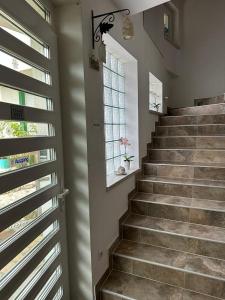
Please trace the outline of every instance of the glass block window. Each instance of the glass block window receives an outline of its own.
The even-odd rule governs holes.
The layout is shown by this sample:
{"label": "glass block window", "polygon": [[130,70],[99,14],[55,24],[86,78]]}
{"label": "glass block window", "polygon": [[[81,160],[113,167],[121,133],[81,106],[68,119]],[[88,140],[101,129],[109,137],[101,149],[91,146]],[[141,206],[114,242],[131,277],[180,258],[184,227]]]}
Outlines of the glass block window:
{"label": "glass block window", "polygon": [[124,147],[120,145],[119,139],[122,137],[126,137],[125,107],[125,80],[124,67],[122,62],[116,57],[111,53],[107,52],[107,57],[106,64],[104,64],[104,71],[103,69],[104,77],[104,114],[105,136],[106,158],[106,169],[107,175],[111,175],[115,173],[119,166],[123,164],[123,156],[125,153]]}

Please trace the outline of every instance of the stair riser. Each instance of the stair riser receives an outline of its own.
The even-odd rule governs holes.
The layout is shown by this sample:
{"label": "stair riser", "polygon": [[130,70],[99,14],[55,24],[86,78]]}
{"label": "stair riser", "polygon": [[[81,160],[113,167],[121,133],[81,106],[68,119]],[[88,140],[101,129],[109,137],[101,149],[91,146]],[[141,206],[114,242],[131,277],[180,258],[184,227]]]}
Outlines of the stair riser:
{"label": "stair riser", "polygon": [[213,150],[215,151],[207,150],[202,150],[198,149],[194,150],[179,149],[177,150],[169,149],[164,150],[162,149],[153,149],[149,150],[149,157],[150,161],[155,162],[153,161],[166,162],[183,162],[192,163],[190,162],[197,163],[225,163],[225,150]]}
{"label": "stair riser", "polygon": [[161,177],[174,178],[181,178],[196,179],[217,180],[225,180],[225,168],[207,167],[194,166],[164,165],[158,165],[148,163],[144,165],[144,175],[148,175]]}
{"label": "stair riser", "polygon": [[221,212],[209,210],[205,210],[197,208],[192,208],[175,206],[155,203],[139,201],[131,201],[131,209],[134,214],[136,214],[148,216],[173,220],[185,222],[189,222],[197,224],[212,226],[220,227],[225,228],[225,212]]}
{"label": "stair riser", "polygon": [[224,103],[225,101],[225,96],[223,95],[219,96],[210,98],[196,99],[195,99],[194,103],[195,101],[195,106],[199,106],[206,105],[215,104]]}
{"label": "stair riser", "polygon": [[136,242],[163,247],[195,254],[200,255],[221,259],[225,259],[225,243],[221,243],[193,238],[188,237],[184,236],[166,233],[150,230],[138,228],[123,225],[123,238],[129,240]]}
{"label": "stair riser", "polygon": [[225,188],[219,187],[191,185],[179,184],[159,182],[155,182],[144,180],[140,180],[138,183],[138,191],[141,192],[146,193],[159,194],[177,196],[192,198],[205,199],[212,200],[225,201]]}
{"label": "stair riser", "polygon": [[114,269],[128,273],[145,278],[154,280],[173,285],[179,287],[189,289],[196,292],[200,292],[209,295],[217,297],[225,298],[225,283],[223,280],[207,278],[199,274],[193,274],[185,272],[181,270],[174,269],[164,266],[144,262],[129,258],[114,255],[113,260]]}
{"label": "stair riser", "polygon": [[225,125],[207,125],[203,126],[180,126],[176,127],[162,126],[158,126],[156,129],[156,136],[210,136],[219,135],[224,136],[225,134]]}
{"label": "stair riser", "polygon": [[153,139],[153,148],[158,149],[175,149],[179,148],[180,149],[185,148],[190,149],[212,149],[213,152],[215,148],[216,149],[225,149],[225,137],[163,137],[159,138],[155,137]]}
{"label": "stair riser", "polygon": [[225,124],[225,115],[204,115],[200,116],[165,116],[160,118],[160,125],[163,126],[185,125],[197,125],[210,124]]}
{"label": "stair riser", "polygon": [[217,104],[213,105],[209,105],[194,107],[187,107],[183,108],[171,109],[169,111],[169,115],[173,116],[186,115],[213,115],[224,114],[225,112],[225,104]]}

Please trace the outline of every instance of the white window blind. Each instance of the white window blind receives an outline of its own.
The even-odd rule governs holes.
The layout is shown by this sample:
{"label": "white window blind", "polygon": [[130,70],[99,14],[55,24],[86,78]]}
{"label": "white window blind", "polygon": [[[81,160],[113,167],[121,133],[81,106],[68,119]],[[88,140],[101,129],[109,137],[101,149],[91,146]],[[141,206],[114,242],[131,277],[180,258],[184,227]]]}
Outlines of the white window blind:
{"label": "white window blind", "polygon": [[65,226],[65,219],[58,197],[63,188],[60,114],[56,52],[56,37],[53,29],[49,26],[50,12],[38,1],[18,0],[10,1],[0,0],[0,299],[60,299],[68,297],[66,257]]}
{"label": "white window blind", "polygon": [[116,57],[111,53],[107,51],[107,61],[104,67],[104,112],[105,136],[106,158],[106,171],[107,175],[112,175],[118,168],[122,164],[124,152],[124,148],[120,144],[120,138],[126,136],[125,108],[125,76],[124,72],[123,63]]}

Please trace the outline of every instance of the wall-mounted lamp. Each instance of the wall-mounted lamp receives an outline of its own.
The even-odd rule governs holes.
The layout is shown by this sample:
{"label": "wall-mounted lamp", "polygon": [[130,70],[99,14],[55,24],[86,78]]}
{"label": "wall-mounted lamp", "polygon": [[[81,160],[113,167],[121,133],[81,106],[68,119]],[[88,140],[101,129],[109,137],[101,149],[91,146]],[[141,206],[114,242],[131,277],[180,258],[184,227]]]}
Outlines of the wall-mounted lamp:
{"label": "wall-mounted lamp", "polygon": [[[130,14],[130,10],[128,9],[122,9],[124,10],[119,10],[110,12],[105,14],[96,15],[95,16],[93,10],[92,13],[92,46],[94,50],[95,48],[95,43],[100,42],[103,44],[99,47],[103,47],[104,44],[102,40],[102,36],[103,34],[108,32],[112,29],[114,25],[113,23],[115,20],[115,14],[122,12],[126,13],[126,17],[124,18],[123,31],[123,36],[125,40],[131,39],[134,35],[134,30],[133,25],[131,21],[128,16]],[[98,18],[103,18],[100,22],[97,26],[96,28],[95,24],[95,19],[100,19]]]}

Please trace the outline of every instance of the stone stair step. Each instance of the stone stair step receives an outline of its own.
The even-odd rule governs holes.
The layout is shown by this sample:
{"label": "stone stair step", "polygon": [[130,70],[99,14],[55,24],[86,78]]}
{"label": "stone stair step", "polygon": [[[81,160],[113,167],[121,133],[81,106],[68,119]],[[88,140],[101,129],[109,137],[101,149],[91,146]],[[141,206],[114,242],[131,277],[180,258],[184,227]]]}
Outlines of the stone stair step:
{"label": "stone stair step", "polygon": [[180,251],[138,243],[130,241],[122,240],[113,253],[113,265],[114,269],[142,277],[162,282],[168,284],[183,288],[190,289],[193,291],[225,299],[225,261],[192,254]]}
{"label": "stone stair step", "polygon": [[218,227],[225,228],[225,214],[224,201],[220,201],[200,199],[167,195],[157,194],[138,193],[131,201],[131,209],[132,213],[136,214],[168,219],[173,220],[192,223]]}
{"label": "stone stair step", "polygon": [[225,229],[216,227],[196,224],[153,217],[142,215],[131,214],[122,224],[123,239],[129,240],[141,243],[153,245],[192,253],[205,256],[221,259],[225,259]]}
{"label": "stone stair step", "polygon": [[214,104],[224,103],[225,101],[225,94],[222,95],[214,97],[207,98],[195,99],[195,106],[207,105]]}
{"label": "stone stair step", "polygon": [[224,181],[199,180],[197,179],[169,178],[150,176],[144,176],[143,178],[138,180],[138,190],[139,192],[155,194],[159,194],[175,196],[194,198],[202,199],[215,200],[221,201],[225,202],[225,188]]}
{"label": "stone stair step", "polygon": [[163,163],[157,162],[155,163],[144,163],[143,167],[144,175],[148,175],[152,176],[172,178],[182,178],[197,179],[216,180],[220,180],[225,181],[225,165],[217,164],[212,164],[208,163],[204,165],[191,163],[190,164],[184,163],[173,163],[169,162]]}
{"label": "stone stair step", "polygon": [[180,288],[147,279],[136,276],[131,274],[127,274],[119,271],[113,270],[107,280],[104,284],[102,288],[102,300],[120,300],[124,299],[131,300],[191,300],[212,300],[221,299],[197,293]]}
{"label": "stone stair step", "polygon": [[219,164],[220,163],[224,164],[225,162],[225,150],[220,150],[202,149],[149,149],[148,151],[150,162],[155,162],[153,161],[162,162],[168,162],[168,161],[172,162],[199,163],[215,163]]}
{"label": "stone stair step", "polygon": [[196,149],[212,149],[212,151],[215,149],[225,149],[225,136],[206,136],[202,137],[198,136],[156,136],[152,138],[153,142],[153,148],[160,149],[178,149],[176,148],[184,149],[186,148],[191,149],[189,148]]}
{"label": "stone stair step", "polygon": [[173,116],[182,115],[188,116],[199,115],[214,115],[225,114],[225,103],[221,103],[219,104],[213,104],[201,106],[197,106],[180,108],[173,108],[168,109],[168,114]]}
{"label": "stone stair step", "polygon": [[203,115],[181,116],[161,116],[160,119],[160,126],[164,126],[187,125],[208,125],[210,124],[221,125],[225,124],[225,114],[220,114],[218,115]]}
{"label": "stone stair step", "polygon": [[224,136],[225,134],[225,124],[205,124],[203,125],[181,125],[161,126],[156,126],[156,131],[155,135],[158,136],[216,136]]}

